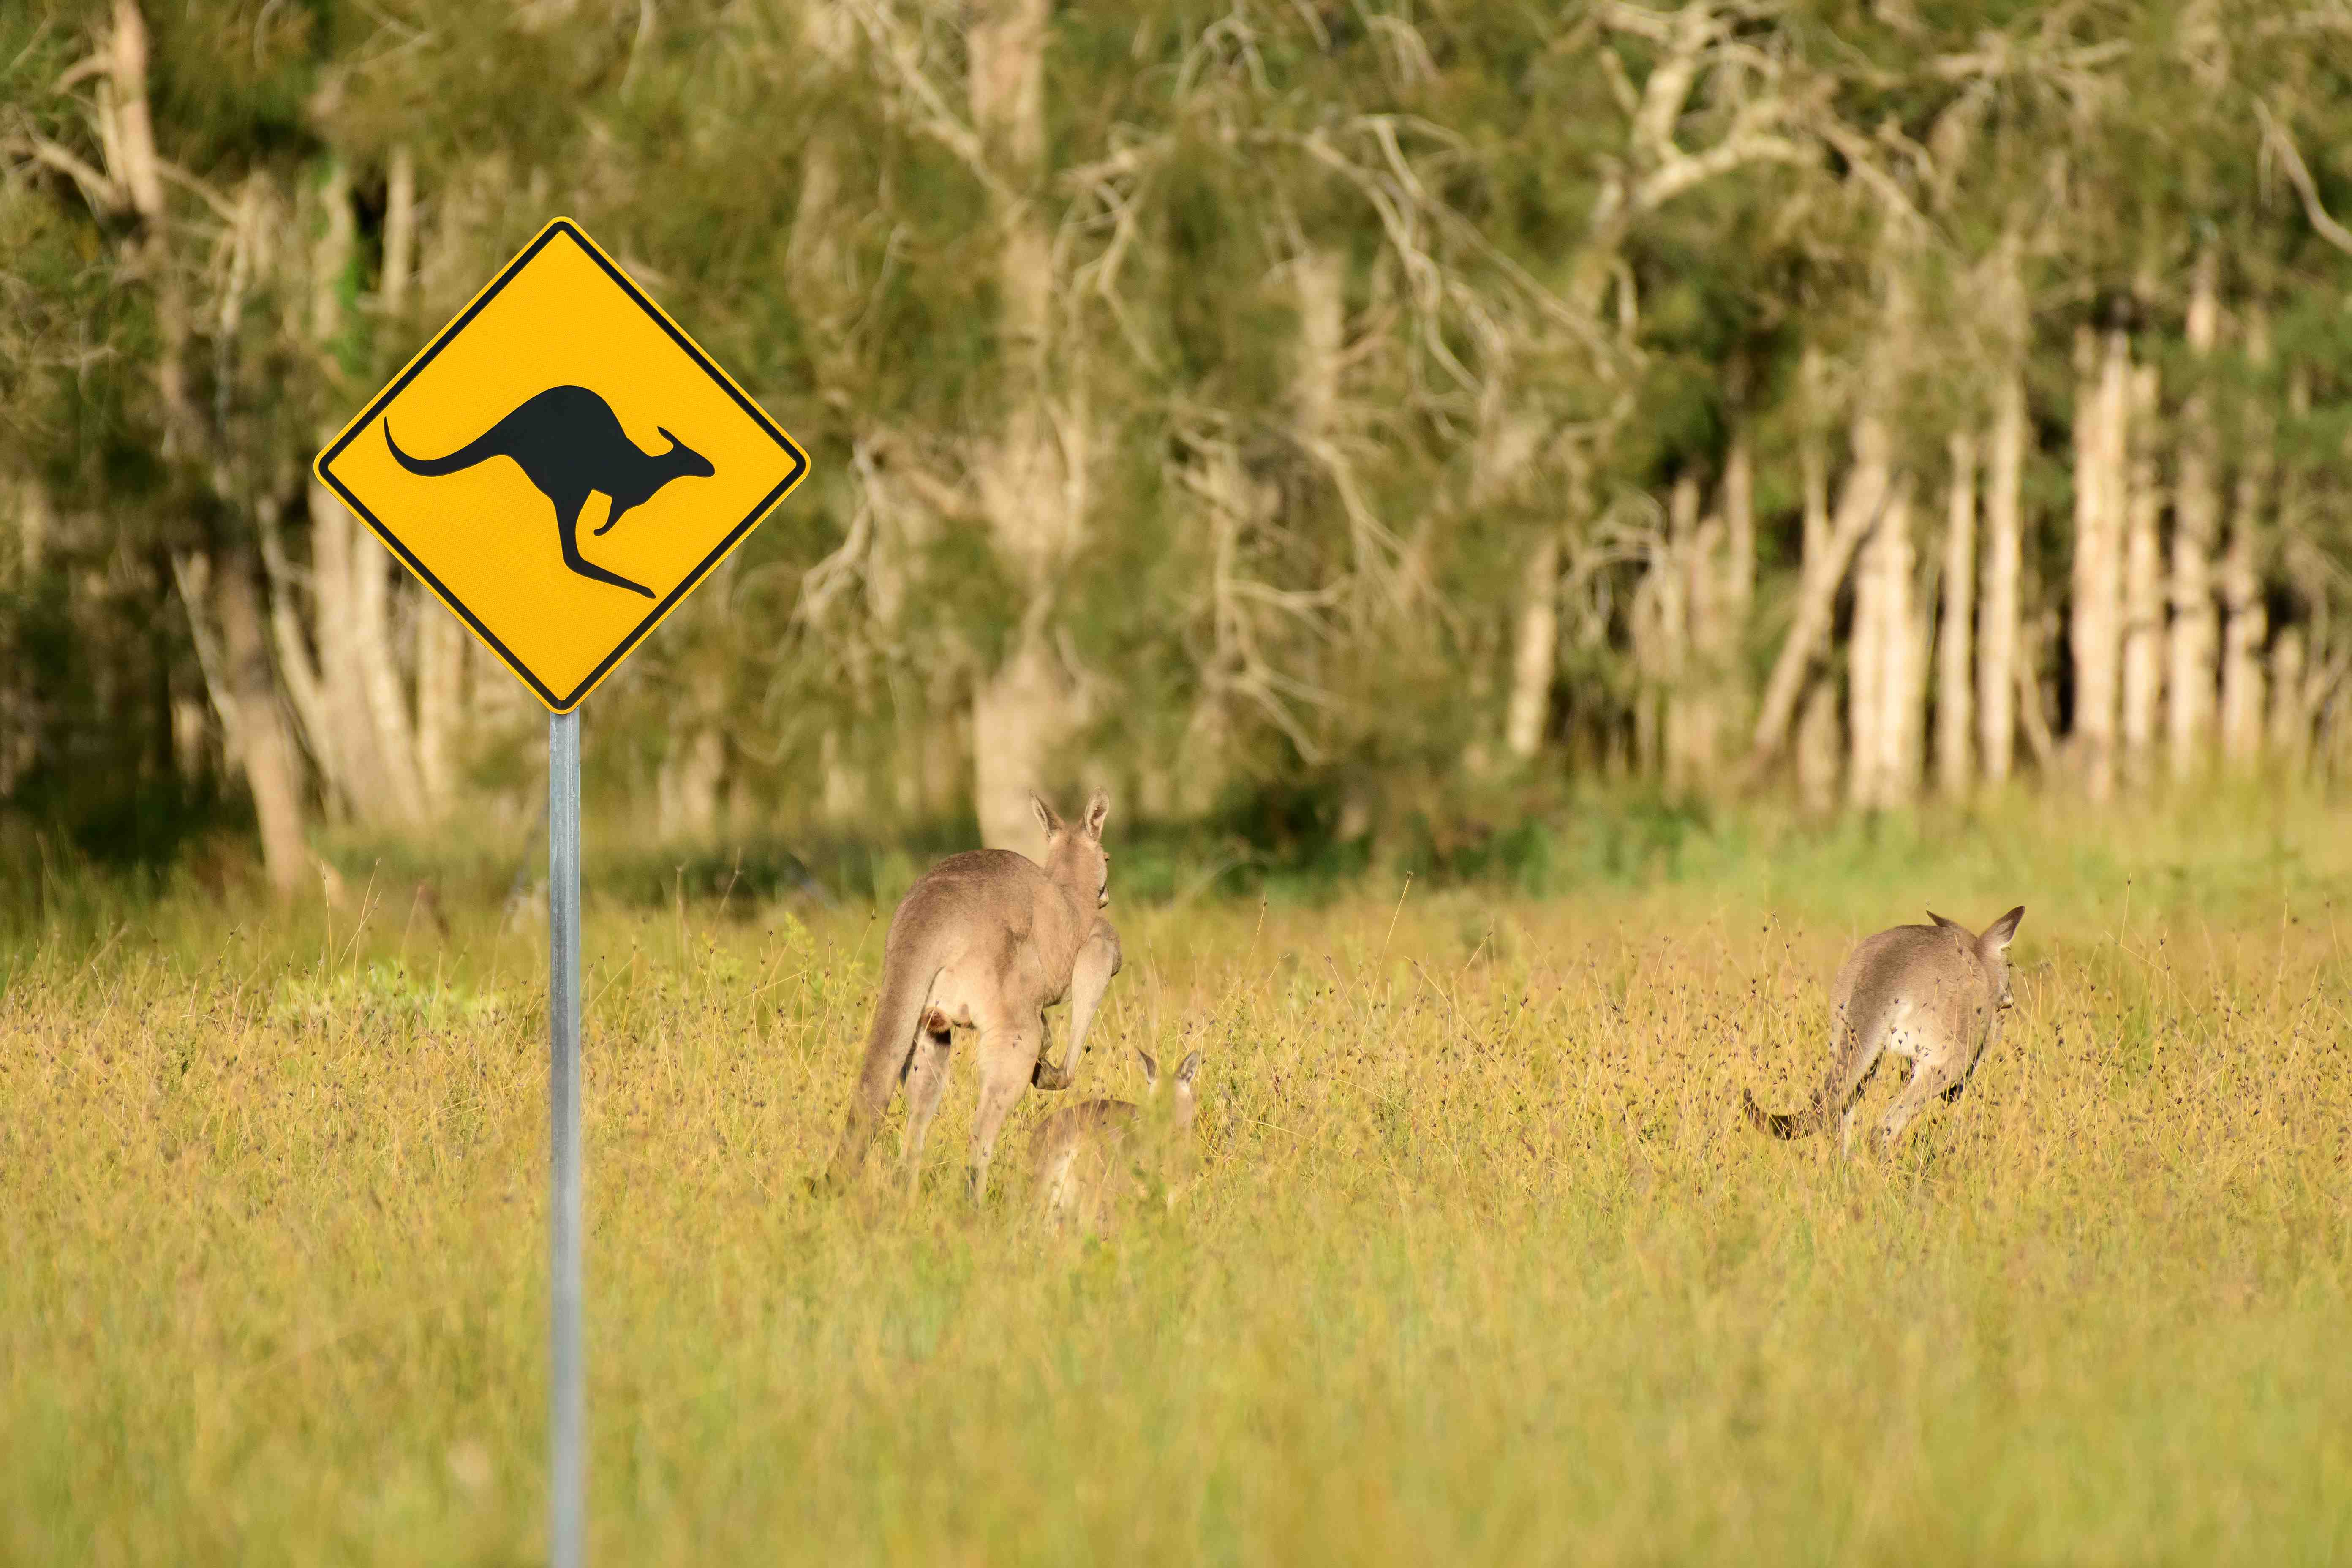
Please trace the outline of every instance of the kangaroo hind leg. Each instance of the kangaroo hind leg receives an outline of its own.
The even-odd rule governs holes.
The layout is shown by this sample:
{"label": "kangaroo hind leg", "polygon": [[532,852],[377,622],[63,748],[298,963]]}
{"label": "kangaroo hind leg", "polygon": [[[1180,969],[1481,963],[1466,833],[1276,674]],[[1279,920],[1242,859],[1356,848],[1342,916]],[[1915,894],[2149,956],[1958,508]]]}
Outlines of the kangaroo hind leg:
{"label": "kangaroo hind leg", "polygon": [[1918,1062],[1910,1079],[1890,1105],[1878,1127],[1878,1140],[1882,1152],[1891,1152],[1897,1139],[1930,1101],[1964,1080],[1956,1067],[1944,1058],[1930,1058]]}
{"label": "kangaroo hind leg", "polygon": [[935,1007],[928,1010],[910,1053],[906,1077],[908,1113],[902,1149],[902,1175],[908,1193],[913,1194],[919,1175],[921,1152],[944,1092],[949,1075],[953,1037],[945,1015]]}
{"label": "kangaroo hind leg", "polygon": [[994,1147],[1005,1119],[1034,1073],[1042,1037],[1042,1021],[1034,1014],[1025,1019],[1007,1022],[992,1021],[982,1027],[977,1053],[981,1079],[968,1165],[968,1191],[975,1204],[984,1198]]}
{"label": "kangaroo hind leg", "polygon": [[1885,1046],[1884,1028],[1865,1033],[1841,1020],[1838,1030],[1844,1042],[1829,1082],[1824,1087],[1823,1110],[1840,1111],[1840,1145],[1842,1153],[1850,1153],[1860,1098],[1879,1067]]}
{"label": "kangaroo hind leg", "polygon": [[649,598],[656,596],[651,589],[587,561],[580,552],[576,542],[580,513],[584,509],[589,492],[569,489],[559,495],[551,494],[549,498],[554,507],[561,549],[567,567],[576,574],[628,590]]}

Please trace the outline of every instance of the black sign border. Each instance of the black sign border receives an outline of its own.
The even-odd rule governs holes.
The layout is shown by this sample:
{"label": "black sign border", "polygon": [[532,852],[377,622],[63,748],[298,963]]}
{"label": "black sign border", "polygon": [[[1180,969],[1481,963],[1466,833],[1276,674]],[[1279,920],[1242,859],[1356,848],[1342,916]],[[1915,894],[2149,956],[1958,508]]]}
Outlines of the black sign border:
{"label": "black sign border", "polygon": [[[315,471],[353,513],[556,714],[571,712],[670,613],[805,475],[809,464],[805,452],[568,217],[551,221],[354,419],[316,461]],[[559,697],[453,594],[332,471],[333,461],[362,434],[380,421],[386,408],[526,266],[559,237],[570,238],[792,458],[792,469],[571,693]]]}

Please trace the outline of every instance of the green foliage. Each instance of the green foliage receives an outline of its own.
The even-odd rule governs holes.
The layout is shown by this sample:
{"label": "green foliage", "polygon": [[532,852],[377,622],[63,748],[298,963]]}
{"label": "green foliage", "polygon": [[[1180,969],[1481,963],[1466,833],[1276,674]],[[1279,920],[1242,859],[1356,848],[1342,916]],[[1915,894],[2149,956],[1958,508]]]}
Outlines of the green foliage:
{"label": "green foliage", "polygon": [[[1727,21],[1655,146],[1634,108],[1675,57],[1666,14],[1570,5],[1109,5],[1056,8],[1045,57],[1045,170],[1017,196],[1051,238],[1053,414],[1087,456],[1082,538],[1035,588],[972,494],[1006,413],[1003,199],[956,137],[973,112],[957,16],[935,6],[827,7],[701,0],[488,7],[446,0],[213,0],[145,7],[173,234],[158,261],[138,220],[68,171],[113,158],[86,72],[111,12],[86,0],[40,0],[0,14],[0,525],[28,479],[70,520],[40,581],[4,580],[0,639],[43,696],[28,731],[40,761],[0,805],[99,857],[119,841],[161,859],[223,819],[223,736],[155,754],[170,706],[205,687],[169,582],[172,553],[206,541],[282,541],[281,600],[311,571],[302,469],[319,439],[551,213],[581,216],[814,453],[814,478],[599,699],[606,795],[644,797],[689,711],[725,719],[730,786],[788,825],[814,817],[827,767],[856,776],[877,839],[963,805],[898,789],[922,746],[980,744],[954,727],[1040,591],[1052,643],[1087,690],[1091,727],[1063,769],[1139,778],[1199,769],[1244,806],[1212,817],[1276,865],[1320,863],[1286,823],[1303,797],[1376,796],[1381,834],[1424,838],[1427,873],[1549,883],[1581,850],[1493,847],[1432,797],[1476,793],[1496,750],[1530,541],[1561,534],[1593,614],[1562,634],[1540,784],[1609,770],[1659,681],[1631,657],[1633,606],[1657,557],[1603,538],[1679,476],[1717,479],[1736,431],[1757,457],[1760,610],[1735,659],[1751,676],[1770,660],[1797,566],[1796,437],[1808,424],[1842,433],[1895,266],[1916,328],[1892,413],[1904,461],[1931,481],[1951,431],[1977,425],[2012,346],[2025,353],[2036,428],[2027,473],[2029,595],[2053,608],[2069,576],[2074,327],[2121,317],[2160,376],[2168,428],[2193,388],[2212,392],[2229,462],[2271,444],[2282,458],[2281,542],[2262,562],[2274,623],[2312,637],[2311,668],[2329,671],[2352,542],[2340,525],[2352,378],[2347,260],[2313,220],[2281,149],[2297,149],[2318,212],[2352,215],[2352,70],[2281,5],[1814,3]],[[1612,229],[1625,181],[1706,158],[1737,132],[1781,138],[1784,154],[1732,162]],[[2206,243],[2221,247],[2231,329],[2202,360],[2179,346],[2189,271]],[[161,406],[166,280],[186,301],[185,372],[200,429],[167,441]],[[391,169],[414,159],[421,229],[405,305],[390,305]],[[1335,363],[1308,366],[1299,278],[1308,262],[1335,266],[1342,316]],[[2025,342],[1984,310],[1988,259],[2012,239],[2025,258]],[[353,250],[321,277],[333,171],[348,175]],[[1519,419],[1533,432],[1521,472],[1487,484],[1483,444]],[[1794,366],[1810,347],[1830,363],[1830,407],[1801,406]],[[512,798],[526,770],[483,739],[475,778]],[[2251,363],[2240,327],[2259,308],[2271,322],[2272,359]],[[70,786],[101,755],[104,789]]]}

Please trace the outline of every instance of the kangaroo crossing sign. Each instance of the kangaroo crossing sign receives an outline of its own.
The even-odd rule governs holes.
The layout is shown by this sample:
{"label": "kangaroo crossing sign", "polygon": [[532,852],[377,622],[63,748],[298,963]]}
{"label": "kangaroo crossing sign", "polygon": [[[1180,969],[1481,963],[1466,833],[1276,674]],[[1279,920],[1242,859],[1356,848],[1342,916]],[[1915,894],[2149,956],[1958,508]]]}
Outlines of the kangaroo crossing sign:
{"label": "kangaroo crossing sign", "polygon": [[579,703],[806,473],[804,452],[572,222],[554,219],[318,456],[315,473],[551,709],[548,781],[550,992],[550,1560],[554,1568],[580,1568],[585,1560],[586,1426],[583,1291],[583,1185],[581,1139]]}
{"label": "kangaroo crossing sign", "polygon": [[315,473],[554,713],[570,713],[803,477],[808,459],[797,444],[570,219],[555,218],[319,454]]}

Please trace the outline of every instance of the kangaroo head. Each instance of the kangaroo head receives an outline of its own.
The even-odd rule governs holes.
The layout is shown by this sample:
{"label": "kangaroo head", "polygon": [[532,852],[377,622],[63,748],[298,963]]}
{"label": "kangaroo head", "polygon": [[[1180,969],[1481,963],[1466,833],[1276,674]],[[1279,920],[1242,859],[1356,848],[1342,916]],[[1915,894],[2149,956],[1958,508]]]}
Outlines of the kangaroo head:
{"label": "kangaroo head", "polygon": [[662,455],[677,473],[684,477],[711,477],[716,469],[708,459],[686,446],[665,427],[656,426],[658,433],[671,443],[668,450]]}
{"label": "kangaroo head", "polygon": [[1109,858],[1100,840],[1110,804],[1107,792],[1096,790],[1079,824],[1066,824],[1042,798],[1032,795],[1032,805],[1046,837],[1046,854],[1043,863],[1047,874],[1083,900],[1091,895],[1097,908],[1107,906]]}
{"label": "kangaroo head", "polygon": [[1975,951],[1991,983],[1997,1008],[2005,1010],[2013,1006],[2007,952],[2025,910],[2020,905],[1999,919],[1974,941]]}
{"label": "kangaroo head", "polygon": [[[1187,1054],[1177,1068],[1171,1089],[1170,1118],[1173,1126],[1180,1130],[1190,1126],[1197,1107],[1196,1080],[1202,1059],[1201,1051],[1194,1049]],[[1137,1053],[1146,1073],[1147,1095],[1158,1095],[1160,1088],[1158,1062],[1151,1054],[1139,1047]]]}

